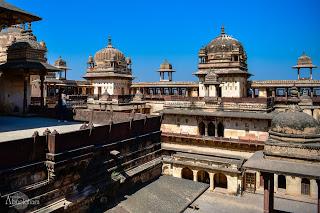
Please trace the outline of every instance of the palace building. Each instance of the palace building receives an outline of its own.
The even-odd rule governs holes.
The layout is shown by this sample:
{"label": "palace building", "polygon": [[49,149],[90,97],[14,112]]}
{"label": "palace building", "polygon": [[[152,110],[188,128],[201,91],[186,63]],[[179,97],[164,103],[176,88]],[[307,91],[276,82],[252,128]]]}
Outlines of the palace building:
{"label": "palace building", "polygon": [[[118,205],[119,200],[130,200],[126,212],[152,212],[154,208],[162,212],[171,212],[165,206],[173,207],[173,212],[182,212],[191,206],[196,209],[195,201],[205,192],[233,199],[246,196],[263,196],[263,212],[275,212],[274,199],[290,200],[298,205],[307,204],[320,213],[320,161],[319,157],[320,137],[320,81],[312,76],[317,67],[304,52],[292,68],[297,70],[297,80],[251,80],[252,73],[248,68],[247,59],[250,55],[241,42],[229,35],[223,26],[218,36],[199,49],[197,70],[189,75],[197,76],[197,81],[174,81],[174,74],[179,71],[167,59],[153,72],[160,74],[159,82],[134,82],[132,60],[114,46],[109,35],[106,46],[88,58],[87,67],[83,76],[84,80],[78,81],[68,79],[67,73],[72,71],[61,56],[52,65],[48,64],[46,43],[38,41],[31,28],[31,22],[42,19],[9,4],[0,2],[0,18],[0,107],[2,119],[25,122],[29,128],[8,138],[9,131],[20,129],[8,124],[0,126],[0,194],[2,199],[17,191],[23,192],[32,199],[41,198],[41,205],[25,207],[28,211],[57,212],[69,212],[118,209],[121,213],[123,207]],[[43,117],[31,121],[25,120],[34,115],[56,118],[60,92],[67,94],[67,111],[71,125],[65,125]],[[124,198],[132,190],[140,187],[143,192]],[[13,119],[11,115],[22,115],[23,118]],[[20,151],[15,158],[16,143]],[[106,205],[101,205],[101,199],[105,199]],[[137,205],[133,205],[135,198],[139,201]]]}

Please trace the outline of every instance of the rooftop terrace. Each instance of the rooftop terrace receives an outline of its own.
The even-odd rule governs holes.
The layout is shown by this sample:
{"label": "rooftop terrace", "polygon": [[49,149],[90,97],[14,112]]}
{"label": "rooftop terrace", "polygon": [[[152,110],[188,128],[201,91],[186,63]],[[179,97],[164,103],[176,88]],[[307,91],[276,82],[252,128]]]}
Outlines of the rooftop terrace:
{"label": "rooftop terrace", "polygon": [[79,130],[82,123],[74,121],[70,122],[71,121],[65,122],[60,122],[56,119],[41,117],[24,117],[4,116],[0,116],[0,142],[8,141],[32,137],[33,133],[36,131],[38,131],[40,135],[48,128],[51,132],[56,129],[60,133],[64,133],[72,131]]}

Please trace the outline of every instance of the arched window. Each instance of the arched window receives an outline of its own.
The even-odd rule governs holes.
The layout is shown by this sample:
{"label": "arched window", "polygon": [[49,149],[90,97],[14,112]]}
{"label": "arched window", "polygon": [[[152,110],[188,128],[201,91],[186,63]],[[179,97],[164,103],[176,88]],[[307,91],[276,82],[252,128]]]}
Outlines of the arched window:
{"label": "arched window", "polygon": [[186,167],[182,169],[181,173],[181,177],[185,179],[193,180],[193,171],[190,169]]}
{"label": "arched window", "polygon": [[210,184],[210,182],[209,173],[205,171],[201,170],[197,172],[197,176],[198,182],[200,182]]}
{"label": "arched window", "polygon": [[286,177],[283,175],[278,175],[278,188],[286,189]]}
{"label": "arched window", "polygon": [[220,122],[219,121],[218,128],[218,137],[224,137],[224,127],[222,123]]}
{"label": "arched window", "polygon": [[217,187],[223,188],[227,188],[227,178],[224,174],[220,173],[218,173],[214,175],[214,186]]}
{"label": "arched window", "polygon": [[211,121],[208,125],[208,136],[215,136],[215,126]]}
{"label": "arched window", "polygon": [[310,195],[310,180],[306,178],[302,178],[301,185],[301,194],[306,195]]}
{"label": "arched window", "polygon": [[205,124],[202,122],[200,122],[198,127],[199,131],[200,136],[201,135],[205,135]]}

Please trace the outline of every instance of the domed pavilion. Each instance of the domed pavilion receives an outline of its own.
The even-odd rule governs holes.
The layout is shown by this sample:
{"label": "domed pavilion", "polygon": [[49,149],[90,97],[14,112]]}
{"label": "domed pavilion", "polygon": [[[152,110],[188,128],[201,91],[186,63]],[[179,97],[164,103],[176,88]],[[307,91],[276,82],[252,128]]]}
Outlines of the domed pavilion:
{"label": "domed pavilion", "polygon": [[[203,97],[245,97],[247,94],[247,79],[251,76],[248,72],[247,63],[247,56],[243,46],[239,41],[226,33],[224,28],[222,25],[221,33],[204,47],[199,50],[199,55],[198,71],[194,73],[199,79],[199,95]],[[210,81],[206,81],[206,76],[213,72],[217,77],[217,81],[214,81],[215,84],[211,84]],[[220,82],[220,85],[217,85],[216,82]]]}
{"label": "domed pavilion", "polygon": [[87,71],[84,78],[90,81],[94,88],[94,95],[96,99],[100,99],[104,96],[117,95],[115,96],[124,95],[130,95],[130,87],[133,79],[131,67],[131,59],[126,57],[121,51],[113,47],[110,35],[108,41],[108,46],[96,52],[95,57],[89,56],[87,64]]}

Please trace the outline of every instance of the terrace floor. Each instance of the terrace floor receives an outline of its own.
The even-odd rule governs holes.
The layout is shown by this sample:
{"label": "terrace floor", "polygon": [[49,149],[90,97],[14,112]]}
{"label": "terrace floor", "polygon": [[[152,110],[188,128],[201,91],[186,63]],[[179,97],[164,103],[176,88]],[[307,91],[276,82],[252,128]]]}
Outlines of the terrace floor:
{"label": "terrace floor", "polygon": [[72,121],[64,122],[60,122],[56,119],[40,117],[26,117],[4,116],[0,116],[0,142],[19,139],[32,137],[33,133],[36,131],[38,131],[40,135],[48,128],[51,131],[56,130],[60,133],[63,133],[78,130],[82,124],[81,122]]}
{"label": "terrace floor", "polygon": [[[199,208],[197,209],[188,208],[184,213],[229,213],[233,212],[242,213],[263,213],[263,194],[259,194],[245,193],[241,196],[236,196],[224,194],[220,192],[213,191],[207,190],[198,199],[193,202],[192,206],[196,206]],[[302,213],[310,213],[317,212],[317,205],[312,203],[297,201],[279,197],[275,197],[275,201],[274,206],[279,212]]]}

